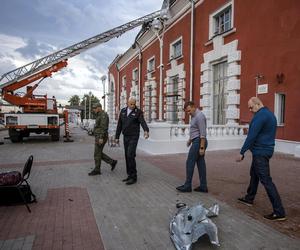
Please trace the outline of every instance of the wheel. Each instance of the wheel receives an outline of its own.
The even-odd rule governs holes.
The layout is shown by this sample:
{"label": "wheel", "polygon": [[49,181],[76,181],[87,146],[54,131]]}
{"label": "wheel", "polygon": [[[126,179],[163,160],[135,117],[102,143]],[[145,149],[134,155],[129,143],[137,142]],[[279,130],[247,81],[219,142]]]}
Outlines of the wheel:
{"label": "wheel", "polygon": [[18,142],[22,141],[22,137],[23,138],[21,134],[21,132],[17,131],[15,130],[17,129],[9,129],[9,135],[11,142],[15,143]]}
{"label": "wheel", "polygon": [[60,128],[56,128],[58,129],[54,129],[50,131],[51,139],[53,141],[59,141],[60,135]]}

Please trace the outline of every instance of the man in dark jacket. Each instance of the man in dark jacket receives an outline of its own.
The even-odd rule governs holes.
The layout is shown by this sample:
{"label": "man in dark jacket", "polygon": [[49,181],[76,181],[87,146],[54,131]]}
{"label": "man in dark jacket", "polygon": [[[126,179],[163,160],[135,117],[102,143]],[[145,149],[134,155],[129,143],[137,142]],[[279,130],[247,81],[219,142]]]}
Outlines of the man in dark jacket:
{"label": "man in dark jacket", "polygon": [[238,201],[248,206],[252,206],[258,187],[259,181],[262,183],[272,204],[273,209],[272,213],[264,216],[264,218],[274,221],[277,220],[286,220],[285,212],[278,192],[274,183],[273,183],[270,175],[269,160],[272,156],[274,151],[275,139],[277,123],[276,118],[273,113],[268,110],[263,104],[260,99],[256,97],[252,97],[248,102],[248,108],[254,115],[250,123],[247,137],[240,152],[240,157],[236,160],[239,162],[244,159],[244,153],[249,149],[252,153],[252,163],[250,171],[250,175],[251,177],[249,187],[248,187],[246,196],[238,199]]}
{"label": "man in dark jacket", "polygon": [[123,181],[128,185],[136,183],[137,179],[136,161],[135,160],[136,154],[136,150],[140,133],[140,124],[144,131],[144,136],[146,140],[149,136],[149,129],[143,117],[143,113],[140,109],[136,107],[136,98],[130,97],[127,103],[127,107],[122,109],[119,116],[115,137],[117,145],[119,142],[119,138],[122,131],[123,136],[125,153],[126,165],[126,171],[128,176]]}
{"label": "man in dark jacket", "polygon": [[95,167],[89,174],[90,176],[97,175],[101,175],[101,162],[102,160],[111,165],[111,170],[112,172],[115,168],[118,160],[114,160],[104,153],[103,154],[103,149],[106,143],[108,138],[108,134],[109,118],[107,114],[102,108],[101,104],[95,104],[97,105],[93,106],[96,117],[94,129],[95,141],[94,157],[95,163]]}

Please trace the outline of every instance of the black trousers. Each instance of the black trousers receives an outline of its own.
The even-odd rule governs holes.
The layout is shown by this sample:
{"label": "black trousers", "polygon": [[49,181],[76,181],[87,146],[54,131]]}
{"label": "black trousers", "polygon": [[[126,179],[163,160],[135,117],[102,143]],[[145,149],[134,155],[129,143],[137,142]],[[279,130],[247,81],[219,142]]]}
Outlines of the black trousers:
{"label": "black trousers", "polygon": [[280,216],[285,216],[285,211],[282,205],[281,199],[278,192],[276,187],[271,178],[270,173],[269,161],[270,157],[266,156],[253,156],[252,163],[250,171],[250,175],[251,177],[249,186],[247,190],[247,195],[244,197],[248,200],[253,201],[257,192],[258,185],[260,181],[265,188],[265,189],[270,200],[271,201],[274,213]]}
{"label": "black trousers", "polygon": [[138,142],[139,136],[124,136],[124,146],[125,152],[126,166],[127,176],[133,179],[137,179],[136,161],[135,160],[136,154],[136,150]]}

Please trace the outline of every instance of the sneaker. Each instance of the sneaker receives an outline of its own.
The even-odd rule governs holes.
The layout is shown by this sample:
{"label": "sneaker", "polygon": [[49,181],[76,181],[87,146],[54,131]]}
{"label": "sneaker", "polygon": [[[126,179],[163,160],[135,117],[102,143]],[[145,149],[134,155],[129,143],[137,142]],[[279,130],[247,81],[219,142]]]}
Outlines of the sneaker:
{"label": "sneaker", "polygon": [[197,187],[194,189],[195,192],[199,192],[208,193],[208,189],[206,188],[201,188],[199,187],[201,186]]}
{"label": "sneaker", "polygon": [[101,172],[97,170],[93,170],[89,173],[88,174],[89,176],[100,175],[101,175]]}
{"label": "sneaker", "polygon": [[275,214],[276,213],[272,213],[268,215],[264,215],[264,218],[269,220],[272,221],[285,221],[286,219],[286,218],[283,214],[283,216]]}
{"label": "sneaker", "polygon": [[116,160],[114,160],[111,165],[111,171],[113,171],[114,170],[116,166],[118,161]]}
{"label": "sneaker", "polygon": [[243,197],[242,198],[238,198],[238,202],[239,202],[245,205],[249,206],[253,206],[253,201],[248,200]]}
{"label": "sneaker", "polygon": [[184,186],[180,186],[176,187],[177,190],[181,192],[192,192],[192,191],[191,187],[186,187],[183,185]]}

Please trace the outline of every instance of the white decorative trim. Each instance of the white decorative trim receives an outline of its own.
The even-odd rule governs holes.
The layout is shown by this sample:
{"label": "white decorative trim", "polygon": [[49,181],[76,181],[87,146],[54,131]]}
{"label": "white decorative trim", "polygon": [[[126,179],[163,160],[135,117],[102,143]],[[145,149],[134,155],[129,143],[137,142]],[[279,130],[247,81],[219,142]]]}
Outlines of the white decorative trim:
{"label": "white decorative trim", "polygon": [[201,74],[200,83],[203,85],[200,89],[200,94],[202,97],[200,100],[200,106],[205,114],[207,118],[208,125],[212,125],[212,119],[213,106],[212,93],[213,75],[212,68],[214,64],[224,61],[228,62],[227,73],[228,81],[226,90],[228,94],[227,99],[226,124],[237,124],[236,120],[239,119],[239,111],[240,97],[237,90],[240,90],[240,80],[238,79],[241,73],[241,68],[239,62],[241,59],[241,51],[238,50],[238,40],[235,40],[227,44],[224,44],[224,40],[222,36],[216,36],[213,40],[213,50],[208,52],[203,55],[204,61],[201,65]]}
{"label": "white decorative trim", "polygon": [[115,92],[110,90],[115,90],[115,86],[116,86],[114,77],[112,73],[110,73],[109,78],[108,90],[107,99],[107,112],[109,116],[110,121],[114,121],[115,119],[116,110],[115,109],[115,101],[116,99]]}
{"label": "white decorative trim", "polygon": [[[183,111],[184,102],[186,94],[186,82],[185,80],[186,76],[186,72],[184,69],[184,63],[177,65],[177,60],[172,60],[171,63],[171,67],[170,69],[166,71],[165,85],[164,90],[164,94],[169,92],[173,92],[172,79],[173,77],[178,76],[179,80],[178,85],[178,93],[179,95],[177,100],[177,104],[179,108],[177,114],[177,116],[180,124],[185,117],[185,115]],[[166,102],[166,98],[165,101],[164,117],[167,121],[171,121],[171,118],[170,113],[166,112],[171,109],[171,108],[170,104]]]}
{"label": "white decorative trim", "polygon": [[[219,8],[211,14],[209,16],[209,38],[208,40],[212,39],[214,35],[214,22],[215,16],[216,16],[230,6],[231,6],[231,25],[230,29],[232,29],[234,26],[234,0],[232,0],[230,1],[221,7]],[[222,34],[217,34],[220,35]]]}

